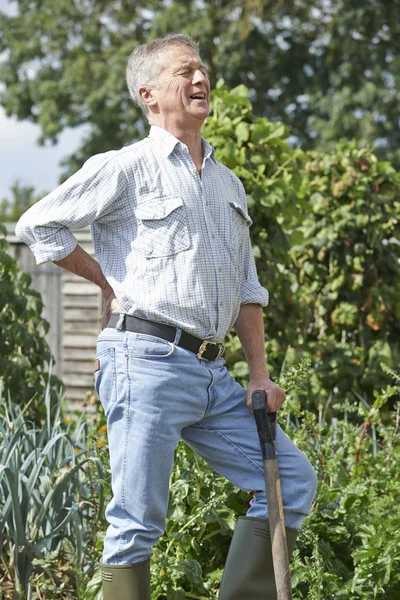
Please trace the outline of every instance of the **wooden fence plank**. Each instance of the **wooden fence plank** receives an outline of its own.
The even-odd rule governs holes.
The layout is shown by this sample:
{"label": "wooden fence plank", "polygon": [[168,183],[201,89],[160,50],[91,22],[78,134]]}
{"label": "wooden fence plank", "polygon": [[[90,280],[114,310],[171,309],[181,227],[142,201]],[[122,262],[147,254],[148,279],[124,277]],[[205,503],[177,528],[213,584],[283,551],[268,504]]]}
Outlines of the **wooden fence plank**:
{"label": "wooden fence plank", "polygon": [[[97,336],[101,329],[100,323],[102,302],[101,291],[97,286],[62,269],[51,263],[37,266],[34,257],[29,248],[17,239],[14,232],[16,224],[7,224],[7,240],[10,244],[9,252],[17,261],[19,267],[30,274],[32,278],[32,287],[41,294],[44,304],[43,317],[50,323],[50,329],[46,337],[56,362],[54,371],[64,382],[68,401],[75,410],[85,398],[88,391],[93,392],[93,365]],[[94,251],[89,230],[85,229],[73,232],[78,242],[89,254],[94,255]]]}
{"label": "wooden fence plank", "polygon": [[[82,305],[82,297],[75,295],[70,295],[63,293],[62,300],[62,309],[68,308],[81,307]],[[98,311],[98,315],[100,318],[101,312],[100,304],[101,300],[98,295],[92,295],[90,296],[86,296],[85,299],[84,306],[88,308],[96,308]]]}

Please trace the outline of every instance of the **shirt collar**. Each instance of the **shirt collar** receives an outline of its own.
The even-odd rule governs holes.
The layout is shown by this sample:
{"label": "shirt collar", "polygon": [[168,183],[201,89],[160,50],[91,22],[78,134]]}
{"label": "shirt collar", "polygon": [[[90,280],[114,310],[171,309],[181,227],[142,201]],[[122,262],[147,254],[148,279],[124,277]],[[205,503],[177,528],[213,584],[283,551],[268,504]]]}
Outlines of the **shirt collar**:
{"label": "shirt collar", "polygon": [[[177,146],[182,151],[187,151],[187,146],[166,130],[158,126],[152,125],[148,137],[156,142],[168,158],[173,151]],[[215,149],[202,137],[202,142],[204,155],[204,159],[210,158],[214,158]]]}

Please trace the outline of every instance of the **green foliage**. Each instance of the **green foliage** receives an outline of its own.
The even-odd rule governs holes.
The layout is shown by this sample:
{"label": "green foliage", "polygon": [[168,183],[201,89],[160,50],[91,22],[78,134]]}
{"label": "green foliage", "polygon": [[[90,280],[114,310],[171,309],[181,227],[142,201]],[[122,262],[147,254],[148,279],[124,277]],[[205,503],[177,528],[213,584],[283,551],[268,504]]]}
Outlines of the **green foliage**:
{"label": "green foliage", "polygon": [[[295,441],[308,453],[319,475],[319,490],[313,511],[306,520],[299,541],[299,547],[294,556],[293,581],[296,591],[295,599],[319,600],[326,599],[345,600],[349,598],[363,600],[382,599],[397,600],[400,592],[400,543],[396,534],[400,513],[396,499],[400,491],[400,467],[399,408],[383,421],[380,414],[380,409],[391,395],[399,393],[394,386],[376,394],[375,402],[364,424],[356,426],[346,420],[335,420],[329,424],[322,420],[317,421],[311,413],[306,412],[304,426],[293,431]],[[352,409],[360,416],[365,415],[365,406]],[[339,410],[349,411],[349,406],[338,406]]]}
{"label": "green foliage", "polygon": [[98,540],[96,530],[84,527],[84,520],[95,520],[104,510],[102,486],[94,480],[103,478],[103,470],[99,460],[88,455],[86,447],[86,436],[87,424],[81,420],[67,427],[62,421],[59,401],[55,409],[51,409],[50,387],[43,398],[47,416],[40,426],[35,425],[28,419],[24,410],[9,401],[2,400],[0,404],[0,531],[2,536],[1,551],[2,574],[0,581],[1,589],[15,589],[13,600],[25,600],[28,591],[32,599],[55,598],[60,586],[68,598],[74,597],[81,598],[83,576],[92,566],[92,554]]}
{"label": "green foliage", "polygon": [[387,163],[378,161],[371,149],[359,149],[355,143],[342,143],[332,154],[309,153],[303,185],[302,197],[307,200],[311,209],[299,227],[304,241],[293,246],[290,254],[296,269],[296,290],[293,296],[293,312],[296,316],[295,328],[299,332],[297,341],[292,342],[293,346],[317,357],[316,372],[308,392],[318,396],[321,401],[327,399],[334,389],[351,401],[357,393],[368,399],[373,397],[374,389],[382,387],[389,380],[379,365],[397,366],[399,361],[400,307],[398,299],[400,291],[400,174]]}
{"label": "green foliage", "polygon": [[[302,240],[301,223],[310,209],[309,204],[301,195],[303,170],[306,157],[302,151],[291,148],[286,140],[287,130],[282,123],[271,123],[267,119],[254,116],[248,96],[249,92],[243,85],[229,91],[221,80],[212,95],[212,115],[207,120],[204,127],[204,135],[216,149],[216,157],[233,170],[241,180],[246,190],[250,212],[253,222],[250,232],[260,282],[270,291],[270,307],[266,313],[266,353],[270,369],[277,375],[282,364],[286,349],[296,341],[295,324],[291,318],[294,279],[290,272],[293,266],[289,251],[291,244]],[[230,337],[227,346],[226,359],[234,374],[242,383],[246,380],[248,371],[236,339]]]}
{"label": "green foliage", "polygon": [[[48,2],[19,2],[22,15],[5,21],[0,40],[9,42],[10,53],[1,75],[7,87],[2,99],[9,113],[39,121],[45,139],[55,139],[65,126],[89,121],[93,130],[72,163],[73,170],[91,154],[127,143],[144,128],[123,87],[123,63],[134,43],[166,32],[173,17],[183,30],[198,32],[198,37],[210,43],[204,47],[214,81],[226,69],[226,81],[239,85],[229,92],[221,80],[212,96],[212,112],[203,133],[217,149],[217,157],[239,175],[248,193],[252,241],[261,283],[270,290],[271,302],[266,312],[266,352],[269,370],[291,391],[291,398],[280,415],[281,424],[310,457],[319,475],[319,490],[314,511],[305,522],[294,559],[293,576],[295,600],[396,600],[400,595],[398,526],[399,522],[399,410],[391,411],[398,388],[388,385],[399,360],[400,176],[389,163],[380,161],[372,150],[344,141],[329,154],[294,150],[285,142],[289,131],[311,144],[310,123],[327,143],[343,133],[371,140],[380,132],[388,149],[398,149],[398,132],[388,126],[396,114],[389,74],[397,72],[397,62],[390,59],[391,37],[400,21],[392,18],[397,7],[379,2],[381,10],[377,18],[369,4],[357,9],[350,3],[306,3],[278,3],[275,10],[260,2],[245,2],[237,26],[231,17],[239,3],[176,3],[146,2],[147,14],[141,4],[76,5]],[[6,505],[0,516],[7,529],[2,551],[11,561],[6,577],[16,582],[22,595],[29,578],[40,587],[42,599],[70,598],[70,588],[86,600],[99,598],[99,572],[89,581],[101,544],[96,528],[106,528],[103,516],[104,488],[110,495],[106,447],[96,449],[97,484],[81,447],[82,461],[72,454],[71,435],[49,419],[44,435],[9,404],[7,419],[2,427],[0,489]],[[246,511],[248,496],[214,474],[186,448],[180,445],[171,484],[171,500],[166,535],[161,540],[153,562],[153,600],[180,598],[215,598],[235,518]],[[4,341],[0,348],[0,368],[6,389],[18,403],[43,390],[47,347],[40,335],[46,328],[38,295],[29,290],[29,276],[19,272],[0,238],[0,324]],[[234,332],[230,333],[225,357],[232,373],[244,384],[248,378],[248,368]],[[67,514],[40,508],[57,496],[48,483],[63,491]],[[249,95],[271,116],[282,115],[290,127],[254,115]],[[23,66],[36,60],[36,78],[29,78]],[[37,464],[34,443],[42,435],[42,458]],[[367,73],[371,50],[381,68]],[[248,60],[258,65],[262,62],[254,82]],[[291,49],[282,53],[276,40],[279,35]],[[194,9],[198,17],[188,26],[187,13]],[[307,98],[299,99],[303,82],[307,82]],[[352,17],[359,29],[349,37]],[[61,468],[71,468],[57,483]],[[298,390],[297,379],[303,377],[303,390]],[[103,490],[96,501],[96,484]],[[219,51],[212,45],[219,36]],[[370,48],[359,55],[355,48]],[[277,101],[267,91],[275,89]]]}
{"label": "green foliage", "polygon": [[[349,421],[349,406],[342,405],[335,407],[342,418],[327,422],[322,410],[318,418],[310,411],[301,411],[293,392],[307,380],[310,361],[306,360],[283,374],[279,382],[288,394],[288,400],[279,416],[280,424],[310,459],[317,472],[319,481],[318,493],[311,515],[305,519],[294,556],[292,570],[293,600],[397,600],[400,589],[400,543],[396,534],[400,517],[397,499],[400,492],[400,440],[399,436],[400,406],[382,421],[381,410],[392,395],[397,394],[397,387],[390,386],[376,395],[373,406],[360,405],[351,409],[355,416],[363,421],[359,426]],[[216,598],[230,540],[238,516],[245,514],[251,495],[235,488],[231,483],[219,476],[182,443],[178,448],[171,483],[166,532],[155,549],[152,561],[152,599],[157,600],[195,598],[202,600]],[[98,571],[87,587],[86,600],[94,600],[100,592],[101,582]]]}
{"label": "green foliage", "polygon": [[[396,534],[400,520],[398,500],[400,490],[400,407],[383,417],[382,409],[399,388],[391,385],[375,395],[374,403],[369,407],[362,400],[353,408],[347,403],[335,407],[340,418],[326,422],[326,408],[317,414],[301,410],[294,392],[307,381],[311,361],[305,360],[284,373],[278,382],[287,391],[288,399],[279,416],[280,423],[298,446],[306,452],[318,474],[319,489],[311,515],[305,519],[294,556],[292,571],[294,600],[397,600],[400,589],[400,543]],[[40,427],[34,426],[20,409],[10,402],[1,404],[0,447],[0,527],[2,534],[0,583],[8,600],[15,585],[14,598],[25,599],[29,580],[31,600],[101,600],[101,581],[98,565],[105,528],[104,507],[110,496],[108,453],[104,440],[106,428],[98,421],[89,443],[86,423],[78,420],[69,424],[63,422],[59,407],[53,412],[48,394],[45,400],[46,418]],[[216,598],[230,539],[238,516],[245,514],[251,495],[238,489],[217,474],[182,443],[178,448],[172,477],[166,532],[155,549],[152,561],[152,600],[185,599],[209,600]],[[95,456],[87,454],[88,442],[95,450]],[[396,382],[398,375],[391,373]]]}
{"label": "green foliage", "polygon": [[[292,149],[286,142],[287,131],[283,123],[272,123],[253,114],[248,91],[243,85],[230,91],[220,81],[212,96],[212,114],[204,126],[204,134],[216,148],[216,157],[233,170],[243,182],[248,196],[249,211],[254,223],[250,231],[260,281],[270,292],[270,305],[265,312],[266,354],[269,368],[276,378],[285,364],[289,368],[305,355],[314,359],[307,388],[303,393],[304,401],[326,402],[335,392],[352,402],[357,393],[370,400],[376,387],[383,387],[389,378],[380,368],[381,362],[395,368],[399,359],[400,211],[400,175],[389,163],[379,161],[371,148],[361,149],[353,142],[340,144],[331,154],[307,153]],[[248,379],[248,369],[238,340],[231,334],[227,345],[226,360],[236,378],[245,384]]]}
{"label": "green foliage", "polygon": [[[120,147],[141,136],[146,126],[138,109],[131,104],[124,82],[125,60],[136,44],[176,31],[192,34],[200,43],[213,86],[222,76],[231,88],[243,84],[250,89],[256,113],[273,121],[283,121],[302,148],[333,148],[341,137],[358,139],[363,145],[378,142],[380,156],[399,164],[400,131],[395,125],[399,118],[397,88],[400,66],[397,54],[400,22],[399,3],[385,0],[371,0],[364,2],[331,0],[271,2],[256,0],[216,0],[208,2],[153,0],[72,3],[67,0],[14,0],[13,5],[19,11],[16,16],[0,15],[0,53],[5,52],[0,67],[0,79],[5,87],[0,100],[7,114],[37,123],[42,131],[40,142],[54,142],[65,128],[87,124],[88,132],[80,148],[68,162],[70,174],[95,153]],[[238,136],[246,135],[245,128],[239,127]]]}
{"label": "green foliage", "polygon": [[177,597],[207,598],[215,597],[227,552],[230,538],[236,522],[235,514],[244,514],[248,505],[249,495],[236,489],[232,484],[220,477],[215,480],[215,473],[188,448],[182,444],[178,448],[175,459],[175,468],[171,483],[171,499],[168,511],[166,533],[156,547],[152,564],[154,598],[170,598],[173,589]]}
{"label": "green foliage", "polygon": [[[14,399],[22,404],[30,400],[37,393],[37,401],[33,400],[31,407],[32,412],[40,406],[40,398],[47,385],[47,365],[51,359],[50,350],[44,338],[44,334],[48,332],[48,324],[41,316],[43,305],[40,295],[30,288],[31,277],[18,268],[16,262],[7,252],[8,245],[5,238],[6,231],[0,223],[0,327],[1,333],[0,356],[0,384],[6,392],[6,396],[9,392]],[[61,383],[54,375],[51,379],[51,387]]]}
{"label": "green foliage", "polygon": [[27,186],[18,181],[16,181],[11,187],[11,198],[5,198],[0,201],[0,222],[16,222],[28,208],[45,195],[44,193],[38,194],[32,186]]}
{"label": "green foliage", "polygon": [[216,149],[216,158],[232,170],[242,181],[246,190],[249,209],[254,217],[254,224],[252,228],[252,241],[256,256],[263,262],[266,277],[270,276],[271,266],[277,261],[285,263],[290,244],[290,237],[288,233],[302,218],[302,201],[299,195],[302,178],[301,168],[304,161],[304,153],[300,150],[294,150],[287,142],[288,130],[281,122],[274,123],[254,115],[248,98],[249,90],[242,85],[229,91],[221,79],[212,94],[211,107],[211,115],[207,120],[203,129],[204,136]]}

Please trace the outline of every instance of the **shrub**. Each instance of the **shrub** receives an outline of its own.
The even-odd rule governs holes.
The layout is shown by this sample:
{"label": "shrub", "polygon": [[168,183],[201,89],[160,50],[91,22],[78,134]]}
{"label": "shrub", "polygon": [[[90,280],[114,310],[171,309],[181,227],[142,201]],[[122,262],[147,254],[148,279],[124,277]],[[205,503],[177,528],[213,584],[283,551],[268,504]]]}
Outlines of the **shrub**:
{"label": "shrub", "polygon": [[[355,142],[343,142],[331,153],[304,152],[290,147],[286,140],[288,133],[283,124],[254,116],[245,85],[229,90],[220,82],[212,95],[212,113],[204,128],[204,135],[216,148],[216,157],[234,171],[245,187],[253,223],[250,233],[260,281],[270,291],[270,304],[265,311],[266,354],[269,368],[274,377],[279,376],[283,364],[290,367],[306,356],[313,358],[313,368],[303,398],[303,405],[309,407],[310,398],[315,399],[315,408],[333,398],[336,391],[353,403],[357,394],[367,397],[390,381],[379,365],[382,361],[393,368],[399,363],[400,306],[400,175],[389,163],[378,161],[371,148],[358,148]],[[234,375],[245,385],[248,377],[248,369],[239,342],[232,333],[227,345],[226,359]]]}
{"label": "shrub", "polygon": [[394,369],[399,364],[400,310],[400,175],[386,162],[379,162],[371,149],[358,149],[356,144],[347,142],[339,145],[335,151],[329,154],[309,153],[306,166],[302,195],[309,202],[310,210],[300,227],[303,238],[301,243],[293,246],[290,252],[295,268],[293,272],[296,278],[291,310],[296,316],[297,341],[292,343],[300,355],[308,354],[315,357],[315,372],[308,387],[308,395],[325,402],[335,388],[341,398],[353,402],[357,395],[372,397],[374,389],[379,389],[389,383],[388,375],[380,368],[381,362]]}
{"label": "shrub", "polygon": [[[400,509],[397,501],[400,491],[400,449],[399,426],[400,406],[383,419],[381,411],[387,402],[398,394],[398,387],[389,386],[380,393],[376,392],[370,406],[365,400],[352,407],[347,403],[335,407],[342,417],[329,422],[324,419],[327,411],[321,410],[319,415],[307,410],[301,410],[298,400],[290,396],[279,416],[280,424],[310,459],[317,472],[319,481],[318,492],[311,515],[305,519],[294,556],[292,570],[293,600],[397,600],[400,589],[400,542],[396,534],[400,518]],[[202,600],[217,598],[222,571],[237,517],[246,513],[250,496],[219,476],[183,444],[177,450],[171,490],[166,532],[155,549],[152,561],[152,600],[183,600],[187,598]],[[289,392],[299,386],[299,380],[306,380],[310,362],[306,360],[300,367],[290,369],[279,383]],[[98,572],[88,587],[85,600],[94,600],[100,594],[101,582]],[[362,421],[358,426],[350,421],[351,415]]]}
{"label": "shrub", "polygon": [[[345,403],[336,407],[344,417],[329,423],[309,412],[305,412],[303,425],[292,430],[294,438],[310,457],[319,475],[319,489],[314,508],[311,514],[305,521],[299,540],[299,548],[294,555],[293,578],[296,599],[319,600],[397,600],[400,596],[400,543],[397,533],[400,517],[400,509],[397,501],[400,491],[400,449],[399,422],[400,406],[382,418],[381,409],[390,399],[398,395],[398,387],[389,386],[379,393],[375,391],[371,407],[365,400],[355,407]],[[351,424],[351,414],[363,420],[361,425]]]}
{"label": "shrub", "polygon": [[[44,336],[48,330],[48,324],[41,316],[43,305],[40,295],[30,288],[31,277],[18,268],[16,262],[7,252],[8,245],[5,238],[6,231],[0,223],[0,329],[1,333],[0,356],[0,379],[6,394],[10,394],[14,401],[22,406],[31,400],[30,411],[32,415],[37,414],[43,411],[41,400],[49,380],[47,372],[48,365],[52,360],[50,350]],[[61,383],[56,376],[52,376],[50,380],[51,389]]]}

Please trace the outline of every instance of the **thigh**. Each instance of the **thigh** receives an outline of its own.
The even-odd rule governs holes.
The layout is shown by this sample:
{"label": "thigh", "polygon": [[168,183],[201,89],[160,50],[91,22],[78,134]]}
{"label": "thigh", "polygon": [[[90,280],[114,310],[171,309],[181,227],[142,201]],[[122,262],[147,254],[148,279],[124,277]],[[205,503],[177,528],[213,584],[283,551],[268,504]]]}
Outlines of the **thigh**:
{"label": "thigh", "polygon": [[242,489],[253,490],[260,488],[263,474],[263,464],[260,446],[253,416],[246,404],[246,392],[230,375],[222,362],[218,370],[212,364],[214,379],[214,403],[205,417],[198,422],[182,430],[182,438],[191,446],[215,469]]}
{"label": "thigh", "polygon": [[164,528],[169,492],[169,479],[173,463],[174,452],[180,436],[180,427],[168,409],[171,399],[169,380],[171,371],[174,349],[168,342],[154,338],[136,338],[134,334],[111,329],[103,331],[99,338],[96,357],[99,362],[99,370],[96,374],[96,387],[107,418],[108,435],[113,496],[106,510],[106,518],[110,525],[105,541],[104,556],[107,562],[128,562],[146,558]]}
{"label": "thigh", "polygon": [[[265,505],[264,465],[255,420],[253,414],[246,405],[246,392],[230,375],[224,367],[214,378],[218,384],[215,405],[209,415],[201,421],[185,429],[181,434],[184,440],[217,471],[242,489],[255,492],[255,500]],[[309,511],[315,491],[315,474],[308,460],[278,425],[277,430],[276,442],[284,507],[287,514],[294,513],[304,515]],[[266,516],[255,513],[250,516]],[[292,519],[297,523],[298,517]]]}
{"label": "thigh", "polygon": [[126,560],[129,548],[134,548],[135,557],[149,555],[149,547],[153,545],[164,530],[169,491],[169,480],[173,464],[174,452],[181,435],[181,428],[200,419],[204,413],[201,403],[192,401],[191,387],[199,387],[201,382],[181,350],[170,343],[154,337],[110,330],[104,330],[99,339],[97,357],[101,367],[96,377],[96,386],[107,417],[113,497],[105,514],[110,525],[105,542],[105,555],[108,561],[113,562],[117,547],[117,556],[123,553]]}

